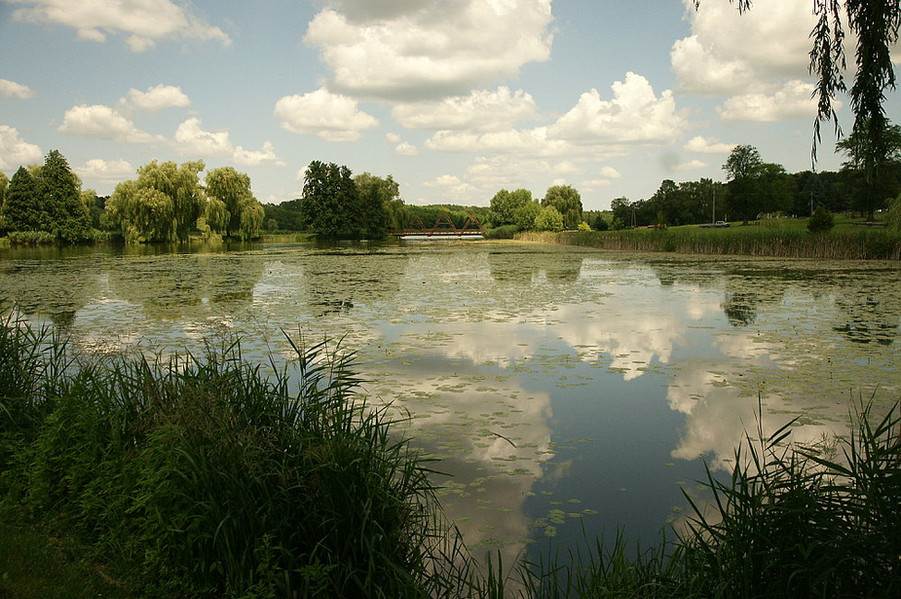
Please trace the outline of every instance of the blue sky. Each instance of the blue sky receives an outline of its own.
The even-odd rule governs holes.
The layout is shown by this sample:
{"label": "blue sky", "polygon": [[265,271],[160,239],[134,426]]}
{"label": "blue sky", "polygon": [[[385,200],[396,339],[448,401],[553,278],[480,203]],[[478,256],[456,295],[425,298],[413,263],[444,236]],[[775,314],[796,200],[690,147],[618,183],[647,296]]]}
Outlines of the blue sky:
{"label": "blue sky", "polygon": [[[150,160],[204,160],[208,169],[228,165],[250,174],[255,197],[271,204],[301,196],[303,169],[312,159],[348,165],[353,172],[395,177],[405,202],[486,205],[497,190],[527,188],[539,199],[550,185],[570,184],[580,191],[585,209],[607,209],[614,198],[644,199],[653,194],[663,180],[723,179],[722,166],[734,144],[756,145],[765,161],[780,163],[792,172],[809,168],[814,108],[806,62],[812,21],[810,0],[755,0],[753,11],[740,17],[727,0],[705,0],[697,13],[691,0],[633,0],[627,3],[578,0],[335,0],[238,2],[223,0],[0,0],[0,169],[10,176],[22,164],[38,163],[51,148],[61,150],[87,187],[106,195]],[[820,170],[838,169],[841,159],[833,153],[834,137],[826,134],[820,154]],[[889,117],[898,122],[900,101],[893,94],[887,103]],[[846,104],[839,111],[844,127],[852,125]]]}

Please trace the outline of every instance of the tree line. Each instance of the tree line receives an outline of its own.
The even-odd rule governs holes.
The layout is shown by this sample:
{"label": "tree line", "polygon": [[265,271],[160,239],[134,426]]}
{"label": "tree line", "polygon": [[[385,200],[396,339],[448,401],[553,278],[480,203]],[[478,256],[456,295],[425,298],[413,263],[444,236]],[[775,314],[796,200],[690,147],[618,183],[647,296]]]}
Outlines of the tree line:
{"label": "tree line", "polygon": [[259,237],[263,227],[264,209],[252,194],[249,176],[229,166],[210,170],[202,183],[199,176],[206,166],[201,160],[182,163],[154,161],[137,169],[137,179],[119,183],[111,197],[98,197],[94,190],[81,190],[81,182],[58,149],[47,154],[43,165],[21,166],[9,180],[0,172],[0,231],[24,243],[58,242],[75,243],[120,236],[128,243],[161,242],[185,242],[193,234],[209,239],[225,237],[244,240]]}
{"label": "tree line", "polygon": [[709,178],[679,183],[665,179],[653,196],[645,200],[631,201],[623,197],[611,201],[612,228],[636,226],[697,224],[719,220],[752,220],[767,215],[811,216],[819,206],[831,212],[858,212],[873,221],[876,212],[886,207],[887,201],[901,193],[901,126],[889,125],[884,137],[890,141],[888,151],[879,161],[877,175],[867,171],[871,159],[866,135],[856,132],[838,142],[837,149],[848,157],[839,171],[788,173],[781,165],[764,162],[758,150],[750,145],[739,145],[734,148],[723,166],[726,176],[726,183],[715,182]]}

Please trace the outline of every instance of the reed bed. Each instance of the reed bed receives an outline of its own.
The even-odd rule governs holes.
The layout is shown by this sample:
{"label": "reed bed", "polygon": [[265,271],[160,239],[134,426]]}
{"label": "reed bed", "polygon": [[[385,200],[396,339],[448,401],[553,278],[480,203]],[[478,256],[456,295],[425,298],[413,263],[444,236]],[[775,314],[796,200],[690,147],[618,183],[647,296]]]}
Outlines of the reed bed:
{"label": "reed bed", "polygon": [[369,410],[354,391],[359,381],[349,368],[353,357],[319,346],[295,348],[300,358],[290,366],[270,365],[276,374],[268,377],[242,359],[238,342],[199,356],[118,358],[97,364],[72,355],[66,342],[7,317],[0,327],[0,489],[5,507],[30,520],[73,535],[105,556],[117,556],[136,595],[166,597],[412,597],[461,596],[466,564],[459,541],[440,520],[427,463],[414,454],[405,440],[394,438],[385,411]]}
{"label": "reed bed", "polygon": [[788,258],[885,260],[901,260],[901,235],[886,229],[837,230],[826,233],[812,234],[805,229],[758,226],[737,226],[720,229],[706,229],[695,227],[681,227],[666,229],[644,229],[597,232],[593,231],[541,232],[526,232],[519,234],[516,238],[526,241],[588,247],[611,250],[650,252],[670,252],[690,254],[731,255]]}

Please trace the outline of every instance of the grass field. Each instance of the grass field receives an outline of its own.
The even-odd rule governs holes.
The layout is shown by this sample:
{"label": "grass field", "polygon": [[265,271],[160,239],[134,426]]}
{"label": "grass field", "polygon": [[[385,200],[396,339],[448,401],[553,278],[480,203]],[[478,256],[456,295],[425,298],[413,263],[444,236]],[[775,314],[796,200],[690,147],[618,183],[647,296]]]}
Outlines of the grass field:
{"label": "grass field", "polygon": [[871,227],[855,225],[847,218],[837,217],[835,226],[830,232],[814,234],[807,231],[807,219],[773,219],[745,224],[735,223],[725,228],[703,228],[695,225],[657,229],[632,229],[616,231],[590,232],[568,231],[559,233],[541,232],[526,232],[518,235],[517,239],[616,250],[697,254],[763,256],[789,258],[901,260],[901,232],[882,226]]}

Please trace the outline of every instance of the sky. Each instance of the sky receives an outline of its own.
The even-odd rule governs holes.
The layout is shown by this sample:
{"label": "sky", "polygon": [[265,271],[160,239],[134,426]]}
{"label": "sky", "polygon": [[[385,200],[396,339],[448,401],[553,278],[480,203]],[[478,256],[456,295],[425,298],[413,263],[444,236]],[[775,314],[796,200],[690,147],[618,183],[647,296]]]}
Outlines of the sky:
{"label": "sky", "polygon": [[[790,173],[812,168],[813,81],[807,72],[812,0],[755,0],[751,11],[741,16],[728,0],[704,0],[696,12],[692,0],[267,0],[256,2],[219,0],[0,0],[0,170],[11,176],[20,165],[40,163],[49,150],[59,149],[87,188],[106,196],[147,162],[203,160],[208,170],[229,165],[250,176],[254,195],[263,203],[277,203],[302,196],[304,168],[313,160],[347,165],[354,174],[392,175],[406,204],[454,204],[487,206],[497,190],[526,188],[539,200],[551,185],[572,185],[580,192],[585,210],[608,209],[613,198],[647,199],[665,180],[726,179],[722,166],[735,144],[753,144],[765,162],[781,163]],[[835,138],[826,126],[816,169],[838,170],[843,156],[834,154]],[[889,119],[901,121],[901,100],[891,93],[886,105]],[[853,124],[846,98],[839,98],[839,116],[846,131]]]}

